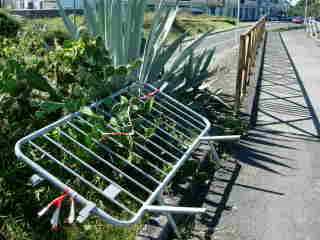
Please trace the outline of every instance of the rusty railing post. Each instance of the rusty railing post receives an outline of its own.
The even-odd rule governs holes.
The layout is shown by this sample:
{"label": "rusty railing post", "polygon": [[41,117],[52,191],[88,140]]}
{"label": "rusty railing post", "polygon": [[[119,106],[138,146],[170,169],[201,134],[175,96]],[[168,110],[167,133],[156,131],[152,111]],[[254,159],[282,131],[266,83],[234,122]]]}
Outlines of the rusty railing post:
{"label": "rusty railing post", "polygon": [[247,92],[247,88],[250,84],[250,77],[253,73],[253,69],[256,65],[256,61],[257,51],[259,45],[262,41],[266,31],[266,16],[264,16],[253,26],[245,33],[240,35],[239,51],[238,66],[238,70],[236,78],[236,87],[235,98],[234,111],[236,115],[239,112],[241,103],[242,97]]}
{"label": "rusty railing post", "polygon": [[240,35],[239,50],[238,68],[236,82],[236,86],[235,105],[234,110],[236,115],[239,112],[242,94],[243,76],[244,65],[245,57],[245,52],[246,36],[244,35]]}

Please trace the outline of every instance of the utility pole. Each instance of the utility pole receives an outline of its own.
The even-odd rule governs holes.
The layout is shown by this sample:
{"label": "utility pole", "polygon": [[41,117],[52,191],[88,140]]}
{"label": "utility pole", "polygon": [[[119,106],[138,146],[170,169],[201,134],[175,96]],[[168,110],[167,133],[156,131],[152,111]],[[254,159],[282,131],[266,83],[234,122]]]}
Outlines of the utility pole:
{"label": "utility pole", "polygon": [[239,25],[240,21],[240,0],[237,0],[237,25]]}
{"label": "utility pole", "polygon": [[[240,0],[237,0],[237,17],[236,24],[236,28],[239,28],[240,22]],[[238,33],[238,29],[236,29],[235,32],[235,42],[237,45],[239,38]]]}
{"label": "utility pole", "polygon": [[305,0],[305,14],[304,23],[306,24],[307,23],[308,11],[308,0]]}

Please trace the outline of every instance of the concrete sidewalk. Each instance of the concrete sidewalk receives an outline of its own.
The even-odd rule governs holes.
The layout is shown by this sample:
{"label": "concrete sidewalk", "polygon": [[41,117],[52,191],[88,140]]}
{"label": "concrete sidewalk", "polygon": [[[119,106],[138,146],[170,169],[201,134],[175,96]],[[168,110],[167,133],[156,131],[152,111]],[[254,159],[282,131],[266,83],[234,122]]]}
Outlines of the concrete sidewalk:
{"label": "concrete sidewalk", "polygon": [[282,33],[282,36],[291,57],[293,61],[299,76],[303,82],[304,87],[309,98],[313,106],[316,115],[319,120],[320,118],[320,59],[320,43],[310,37],[307,36],[304,30],[297,30],[295,31],[290,31]]}
{"label": "concrete sidewalk", "polygon": [[[202,220],[202,224],[208,226],[201,235],[207,239],[240,240],[318,240],[320,235],[320,145],[318,135],[319,122],[317,117],[319,112],[316,106],[320,105],[320,83],[316,81],[315,73],[320,67],[320,57],[317,64],[314,58],[307,60],[303,48],[295,38],[304,39],[300,32],[290,32],[283,34],[296,65],[302,64],[298,69],[294,67],[279,33],[270,32],[268,36],[262,75],[258,88],[259,93],[256,125],[254,129],[250,130],[248,136],[241,140],[235,157],[241,163],[241,169],[228,167],[225,174],[219,175],[216,180],[216,184],[210,189],[211,195],[222,196],[223,202],[213,202],[211,197],[205,204],[212,204],[211,216],[205,216]],[[227,186],[228,191],[221,191],[221,185]],[[309,53],[309,58],[317,54]],[[199,239],[195,236],[191,239]]]}

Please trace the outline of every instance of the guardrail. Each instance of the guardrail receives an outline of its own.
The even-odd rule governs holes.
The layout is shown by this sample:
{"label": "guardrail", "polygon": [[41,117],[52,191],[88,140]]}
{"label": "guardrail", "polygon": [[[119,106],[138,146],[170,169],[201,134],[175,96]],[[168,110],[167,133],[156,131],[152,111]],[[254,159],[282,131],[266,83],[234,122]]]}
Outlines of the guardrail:
{"label": "guardrail", "polygon": [[257,54],[257,49],[259,45],[263,40],[266,29],[266,25],[267,19],[265,15],[253,26],[246,32],[240,35],[239,55],[238,66],[238,70],[236,82],[235,107],[234,105],[235,114],[239,112],[242,97],[247,93],[247,88],[250,84],[250,78],[253,68],[255,67]]}
{"label": "guardrail", "polygon": [[315,20],[314,18],[310,17],[308,19],[307,18],[305,23],[306,25],[306,30],[308,35],[318,40],[320,40],[320,22]]}

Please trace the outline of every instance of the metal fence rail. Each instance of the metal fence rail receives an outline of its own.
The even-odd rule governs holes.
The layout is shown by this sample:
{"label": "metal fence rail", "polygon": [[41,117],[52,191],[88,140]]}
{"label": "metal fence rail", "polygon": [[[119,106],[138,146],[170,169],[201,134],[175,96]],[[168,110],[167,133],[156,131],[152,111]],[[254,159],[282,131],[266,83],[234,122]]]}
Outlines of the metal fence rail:
{"label": "metal fence rail", "polygon": [[257,49],[259,45],[263,40],[266,29],[266,25],[267,19],[265,15],[253,26],[245,33],[240,36],[239,54],[238,65],[238,70],[236,82],[235,107],[234,106],[236,114],[239,110],[242,98],[247,92],[247,88],[250,83],[250,76],[254,67],[255,67],[257,53]]}
{"label": "metal fence rail", "polygon": [[307,18],[305,23],[306,25],[306,31],[308,35],[316,39],[316,40],[320,40],[320,22],[315,20],[316,19],[312,17],[308,17],[310,18]]}
{"label": "metal fence rail", "polygon": [[[143,87],[135,88],[130,87],[123,90],[107,99],[109,104],[105,100],[95,103],[90,108],[98,115],[92,116],[79,112],[71,114],[23,138],[16,144],[15,151],[18,158],[24,161],[34,169],[36,173],[73,198],[84,207],[77,218],[78,222],[82,222],[92,214],[96,214],[108,223],[119,226],[127,226],[137,222],[146,211],[168,213],[187,213],[192,214],[205,212],[204,208],[194,208],[165,206],[161,194],[177,172],[201,142],[210,142],[212,157],[219,158],[211,141],[226,141],[237,140],[240,136],[209,137],[210,121],[175,100],[161,91],[155,95],[152,110],[146,114],[138,114],[138,121],[135,126],[133,142],[129,144],[123,141],[131,140],[127,137],[122,137],[110,135],[105,141],[103,137],[105,133],[119,133],[111,123],[112,113],[111,107],[121,100],[121,96],[146,96],[155,89],[150,84]],[[151,137],[146,137],[144,132],[151,127],[155,129]],[[172,217],[168,214],[170,222],[177,233],[177,229]],[[139,97],[138,101],[145,103],[144,98]],[[102,118],[102,123],[97,121],[97,117]],[[128,146],[132,146],[132,150],[128,151]],[[157,201],[159,205],[153,205]]]}

